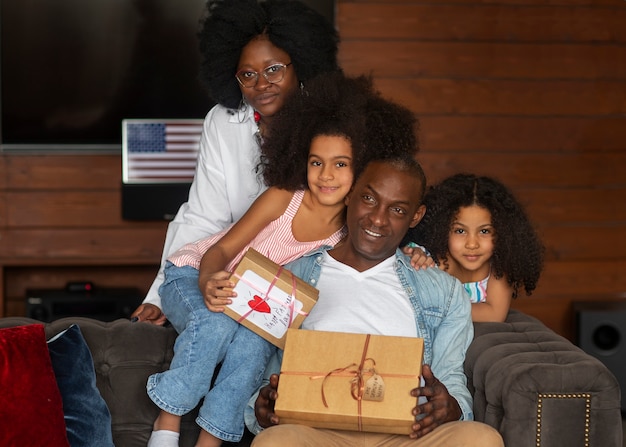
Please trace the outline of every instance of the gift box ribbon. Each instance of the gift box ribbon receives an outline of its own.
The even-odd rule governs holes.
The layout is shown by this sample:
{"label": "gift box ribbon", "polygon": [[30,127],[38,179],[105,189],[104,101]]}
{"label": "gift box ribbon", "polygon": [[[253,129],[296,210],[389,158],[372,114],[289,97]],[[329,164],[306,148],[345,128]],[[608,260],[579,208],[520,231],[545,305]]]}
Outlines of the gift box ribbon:
{"label": "gift box ribbon", "polygon": [[308,316],[308,313],[295,309],[297,286],[297,281],[295,276],[289,272],[291,278],[292,286],[291,294],[292,298],[288,304],[278,299],[271,297],[270,293],[278,280],[283,270],[283,266],[279,266],[277,271],[266,291],[264,291],[256,286],[257,285],[247,280],[237,273],[232,274],[241,281],[259,293],[264,298],[253,306],[236,321],[240,323],[244,320],[262,304],[269,300],[289,309],[289,315],[288,328],[292,325],[296,313],[304,316]]}
{"label": "gift box ribbon", "polygon": [[[362,420],[362,404],[365,387],[365,377],[368,373],[371,376],[375,374],[379,374],[383,377],[406,378],[414,378],[419,381],[419,375],[409,374],[395,374],[389,373],[381,374],[376,371],[375,367],[376,363],[374,359],[367,356],[371,335],[367,333],[362,351],[360,364],[353,363],[341,368],[334,369],[325,374],[320,374],[315,372],[295,371],[281,371],[281,375],[309,375],[311,380],[323,378],[321,389],[321,396],[323,404],[327,409],[329,406],[325,397],[324,386],[326,380],[333,376],[342,376],[353,377],[350,381],[352,398],[357,401],[357,423],[358,431],[363,431]],[[370,362],[372,366],[365,368],[366,362]]]}

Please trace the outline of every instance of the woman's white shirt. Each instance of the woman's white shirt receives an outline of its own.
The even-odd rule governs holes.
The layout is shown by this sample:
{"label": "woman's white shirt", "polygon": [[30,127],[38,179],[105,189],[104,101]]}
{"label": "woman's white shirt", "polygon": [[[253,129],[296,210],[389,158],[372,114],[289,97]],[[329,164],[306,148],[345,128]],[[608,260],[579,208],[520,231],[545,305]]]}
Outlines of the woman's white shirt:
{"label": "woman's white shirt", "polygon": [[181,206],[175,217],[168,225],[162,256],[160,269],[144,301],[161,307],[158,290],[164,279],[163,269],[167,257],[186,244],[216,233],[240,218],[248,209],[251,204],[266,188],[258,171],[258,164],[260,160],[260,148],[256,138],[257,126],[254,120],[252,108],[248,106],[239,110],[228,109],[220,105],[215,105],[209,112],[204,121],[196,172],[193,182],[190,188],[188,201]]}

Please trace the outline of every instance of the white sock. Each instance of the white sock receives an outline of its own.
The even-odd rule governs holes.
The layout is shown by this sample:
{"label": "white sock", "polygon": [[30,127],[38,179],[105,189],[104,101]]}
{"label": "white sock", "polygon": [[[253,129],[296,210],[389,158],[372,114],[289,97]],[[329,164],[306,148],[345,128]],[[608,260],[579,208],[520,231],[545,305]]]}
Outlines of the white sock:
{"label": "white sock", "polygon": [[152,432],[148,442],[147,447],[179,447],[179,438],[180,434],[177,432],[166,430],[157,430]]}

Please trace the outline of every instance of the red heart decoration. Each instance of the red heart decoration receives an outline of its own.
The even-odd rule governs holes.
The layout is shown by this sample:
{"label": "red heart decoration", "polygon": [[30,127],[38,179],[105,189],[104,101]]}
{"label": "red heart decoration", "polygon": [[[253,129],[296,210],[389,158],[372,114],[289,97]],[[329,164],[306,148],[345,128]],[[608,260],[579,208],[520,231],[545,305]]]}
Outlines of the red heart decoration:
{"label": "red heart decoration", "polygon": [[258,312],[267,313],[271,313],[271,309],[267,302],[257,295],[254,295],[253,299],[248,301],[248,304],[251,309]]}

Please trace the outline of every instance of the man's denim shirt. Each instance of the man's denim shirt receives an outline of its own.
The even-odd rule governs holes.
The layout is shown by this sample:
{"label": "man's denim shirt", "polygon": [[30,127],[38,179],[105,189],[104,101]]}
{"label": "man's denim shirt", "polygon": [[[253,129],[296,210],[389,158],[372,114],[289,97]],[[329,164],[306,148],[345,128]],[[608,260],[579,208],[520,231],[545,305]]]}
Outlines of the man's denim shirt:
{"label": "man's denim shirt", "polygon": [[[463,414],[462,420],[473,420],[472,398],[469,392],[463,366],[466,352],[473,338],[473,325],[471,319],[471,304],[463,287],[457,279],[436,268],[429,268],[425,270],[415,270],[410,264],[410,259],[397,249],[395,269],[399,279],[414,309],[418,337],[424,339],[424,363],[431,366],[434,376],[444,384],[449,392],[457,401]],[[322,247],[284,266],[294,274],[315,287],[319,279],[324,258],[323,253],[332,247]],[[246,423],[250,431],[257,434],[262,428],[256,423],[253,406],[256,394],[250,401],[251,407],[246,409]],[[277,359],[269,364],[266,373],[266,377],[279,372],[282,350]]]}

